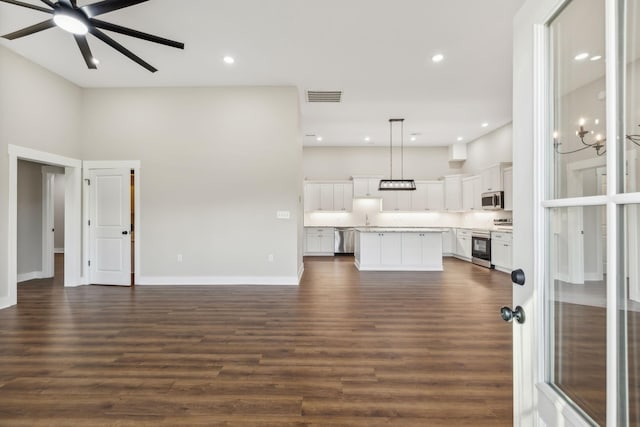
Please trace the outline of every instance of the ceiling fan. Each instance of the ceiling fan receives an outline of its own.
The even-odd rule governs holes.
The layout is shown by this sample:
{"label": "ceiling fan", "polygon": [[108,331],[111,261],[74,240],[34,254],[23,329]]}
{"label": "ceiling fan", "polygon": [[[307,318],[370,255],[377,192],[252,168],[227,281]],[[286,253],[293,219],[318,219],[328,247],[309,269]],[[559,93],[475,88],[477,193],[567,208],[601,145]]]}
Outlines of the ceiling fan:
{"label": "ceiling fan", "polygon": [[85,34],[91,34],[151,72],[156,72],[156,69],[103,32],[102,29],[180,49],[184,49],[184,44],[93,18],[100,15],[148,1],[149,0],[105,0],[79,7],[76,0],[59,0],[55,3],[50,0],[40,0],[47,8],[15,0],[0,0],[0,1],[54,15],[51,19],[39,23],[2,36],[4,39],[12,40],[33,34],[56,26],[68,32],[72,33],[89,69],[97,69],[98,60],[93,57]]}

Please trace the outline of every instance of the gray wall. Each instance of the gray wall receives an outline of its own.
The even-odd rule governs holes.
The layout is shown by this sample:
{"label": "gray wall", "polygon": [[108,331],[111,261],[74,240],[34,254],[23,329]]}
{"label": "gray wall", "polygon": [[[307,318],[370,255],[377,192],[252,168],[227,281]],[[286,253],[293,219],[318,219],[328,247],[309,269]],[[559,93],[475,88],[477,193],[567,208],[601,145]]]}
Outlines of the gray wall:
{"label": "gray wall", "polygon": [[[294,87],[230,87],[226,88],[100,89],[86,89],[84,96],[85,111],[82,130],[84,160],[141,160],[141,276],[153,277],[198,276],[205,277],[220,276],[295,277],[302,260],[299,248],[299,213],[302,190],[302,150],[299,126],[298,93]],[[291,211],[291,220],[276,220],[277,210]],[[183,262],[177,262],[177,254],[183,254]],[[274,254],[274,262],[269,262],[269,254]]]}
{"label": "gray wall", "polygon": [[[76,158],[80,157],[78,124],[81,116],[81,89],[65,80],[53,74],[0,46],[0,242],[8,242],[8,167],[7,144],[13,144]],[[0,243],[0,301],[8,296],[7,269],[7,245]]]}
{"label": "gray wall", "polygon": [[41,165],[32,162],[18,161],[17,204],[17,274],[33,273],[42,271],[42,211],[43,207],[42,200],[42,176]]}

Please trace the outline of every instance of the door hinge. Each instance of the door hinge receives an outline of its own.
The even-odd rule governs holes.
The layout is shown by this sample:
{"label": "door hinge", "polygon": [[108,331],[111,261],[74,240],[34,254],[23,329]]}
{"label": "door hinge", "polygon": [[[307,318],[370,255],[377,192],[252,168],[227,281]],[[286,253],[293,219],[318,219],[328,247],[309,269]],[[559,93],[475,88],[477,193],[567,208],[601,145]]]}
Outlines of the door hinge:
{"label": "door hinge", "polygon": [[86,181],[88,186],[92,185],[91,184],[91,180],[89,179],[85,179],[85,181]]}
{"label": "door hinge", "polygon": [[88,266],[90,267],[91,263],[90,259],[88,262]]}
{"label": "door hinge", "polygon": [[91,222],[89,219],[88,221],[88,226],[92,225],[91,224]]}

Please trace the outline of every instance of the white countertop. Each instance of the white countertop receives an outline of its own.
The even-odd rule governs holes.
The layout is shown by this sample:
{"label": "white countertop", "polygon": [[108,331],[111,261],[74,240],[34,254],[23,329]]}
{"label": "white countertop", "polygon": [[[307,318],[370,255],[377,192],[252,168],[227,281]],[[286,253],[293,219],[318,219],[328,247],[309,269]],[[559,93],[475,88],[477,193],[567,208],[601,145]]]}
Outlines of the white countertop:
{"label": "white countertop", "polygon": [[419,233],[441,233],[446,230],[442,228],[435,228],[413,227],[356,227],[355,230],[360,232],[367,233],[381,233],[379,232],[392,233],[412,232]]}

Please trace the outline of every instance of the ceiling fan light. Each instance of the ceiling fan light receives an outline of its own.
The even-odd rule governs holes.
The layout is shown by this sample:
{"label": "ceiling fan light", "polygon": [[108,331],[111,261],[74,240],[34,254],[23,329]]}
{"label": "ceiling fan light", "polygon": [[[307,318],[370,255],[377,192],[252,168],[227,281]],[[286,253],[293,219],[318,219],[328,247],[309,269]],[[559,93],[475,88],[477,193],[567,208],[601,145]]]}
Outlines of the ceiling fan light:
{"label": "ceiling fan light", "polygon": [[77,17],[67,13],[59,12],[54,14],[53,20],[58,27],[64,30],[73,34],[80,35],[86,35],[88,32],[88,26],[82,20]]}

